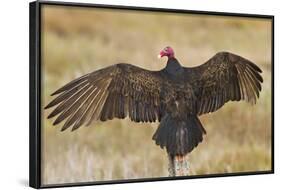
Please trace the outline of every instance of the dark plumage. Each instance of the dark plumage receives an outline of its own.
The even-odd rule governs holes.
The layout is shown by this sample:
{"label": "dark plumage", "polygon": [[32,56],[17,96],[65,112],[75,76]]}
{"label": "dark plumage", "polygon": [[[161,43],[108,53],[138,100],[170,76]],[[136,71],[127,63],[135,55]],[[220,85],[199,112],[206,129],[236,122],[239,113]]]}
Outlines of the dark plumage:
{"label": "dark plumage", "polygon": [[169,154],[174,155],[183,155],[191,151],[203,140],[203,136],[206,132],[198,118],[202,114],[216,111],[229,101],[237,101],[244,100],[255,104],[261,90],[261,84],[263,80],[260,74],[262,72],[260,68],[248,60],[232,53],[224,52],[218,53],[205,63],[199,66],[190,68],[186,67],[182,67],[174,56],[173,48],[167,47],[160,52],[160,57],[167,56],[168,60],[166,67],[159,71],[150,71],[129,64],[121,63],[92,72],[70,82],[53,93],[52,95],[58,95],[44,108],[56,107],[47,118],[57,116],[54,122],[55,125],[65,120],[62,130],[72,127],[73,130],[77,129],[84,124],[89,125],[94,120],[106,121],[115,118],[124,119],[127,115],[132,121],[139,122],[154,122],[158,120],[160,124],[153,137],[157,144],[166,149]]}

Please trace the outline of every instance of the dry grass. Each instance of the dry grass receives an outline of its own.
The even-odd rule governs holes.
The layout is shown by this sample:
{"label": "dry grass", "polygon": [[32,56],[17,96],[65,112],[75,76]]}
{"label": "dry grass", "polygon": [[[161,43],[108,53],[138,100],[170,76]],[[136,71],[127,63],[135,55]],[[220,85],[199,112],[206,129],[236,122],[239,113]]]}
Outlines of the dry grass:
{"label": "dry grass", "polygon": [[[165,45],[173,46],[179,59],[186,67],[201,64],[219,51],[226,50],[239,54],[253,61],[262,68],[264,80],[262,93],[258,103],[254,106],[244,103],[229,103],[213,114],[199,117],[208,133],[204,140],[190,155],[191,174],[212,174],[216,173],[271,170],[271,75],[270,71],[271,57],[271,37],[270,24],[269,20],[243,18],[188,15],[163,15],[159,13],[143,13],[131,11],[126,13],[115,11],[80,8],[79,9],[69,8],[65,9],[51,6],[44,8],[43,21],[43,100],[44,105],[51,100],[50,93],[69,81],[88,72],[119,62],[128,62],[149,69],[157,70],[164,67],[166,60],[157,60],[156,56]],[[60,126],[54,127],[51,120],[47,120],[46,117],[50,110],[43,111],[42,150],[43,176],[42,180],[44,184],[120,179],[145,178],[167,176],[167,160],[165,151],[156,146],[151,138],[158,124],[135,124],[128,119],[94,123],[91,127],[83,127],[74,132],[60,132]]]}

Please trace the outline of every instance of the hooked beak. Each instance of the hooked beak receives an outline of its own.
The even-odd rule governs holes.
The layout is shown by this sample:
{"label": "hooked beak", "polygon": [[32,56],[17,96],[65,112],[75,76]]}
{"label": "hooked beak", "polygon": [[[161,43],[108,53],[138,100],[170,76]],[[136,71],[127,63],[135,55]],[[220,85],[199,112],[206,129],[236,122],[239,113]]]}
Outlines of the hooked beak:
{"label": "hooked beak", "polygon": [[159,59],[163,57],[165,53],[162,51],[161,51],[158,56],[158,60]]}

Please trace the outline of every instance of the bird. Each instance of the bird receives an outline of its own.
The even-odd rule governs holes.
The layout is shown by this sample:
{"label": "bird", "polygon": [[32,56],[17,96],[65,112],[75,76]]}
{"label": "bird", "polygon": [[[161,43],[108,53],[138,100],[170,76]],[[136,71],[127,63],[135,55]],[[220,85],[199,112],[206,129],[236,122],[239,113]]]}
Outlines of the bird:
{"label": "bird", "polygon": [[56,125],[64,121],[61,132],[69,128],[73,131],[84,125],[89,126],[94,120],[107,121],[116,118],[123,119],[128,117],[135,122],[160,122],[152,138],[161,148],[166,150],[169,155],[185,155],[189,153],[203,141],[203,136],[206,135],[206,131],[199,119],[201,115],[214,112],[230,101],[245,101],[255,105],[261,93],[263,79],[261,75],[262,71],[258,66],[249,60],[233,53],[222,51],[217,53],[203,64],[195,67],[185,67],[181,65],[175,56],[175,53],[172,47],[168,46],[160,51],[159,58],[166,57],[168,58],[166,65],[162,70],[152,71],[127,63],[120,63],[100,69],[84,75],[69,82],[50,95],[55,97],[44,109],[54,108],[47,117],[48,119],[56,117],[52,125]]}

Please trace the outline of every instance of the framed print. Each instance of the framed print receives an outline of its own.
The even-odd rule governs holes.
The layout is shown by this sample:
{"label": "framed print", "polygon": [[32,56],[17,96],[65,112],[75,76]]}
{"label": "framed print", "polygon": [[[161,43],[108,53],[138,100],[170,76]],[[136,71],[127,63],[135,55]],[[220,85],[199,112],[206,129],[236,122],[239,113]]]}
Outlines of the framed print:
{"label": "framed print", "polygon": [[37,188],[168,180],[274,173],[274,168],[274,111],[274,17],[270,15],[260,15],[135,7],[40,1],[30,3],[30,186]]}

